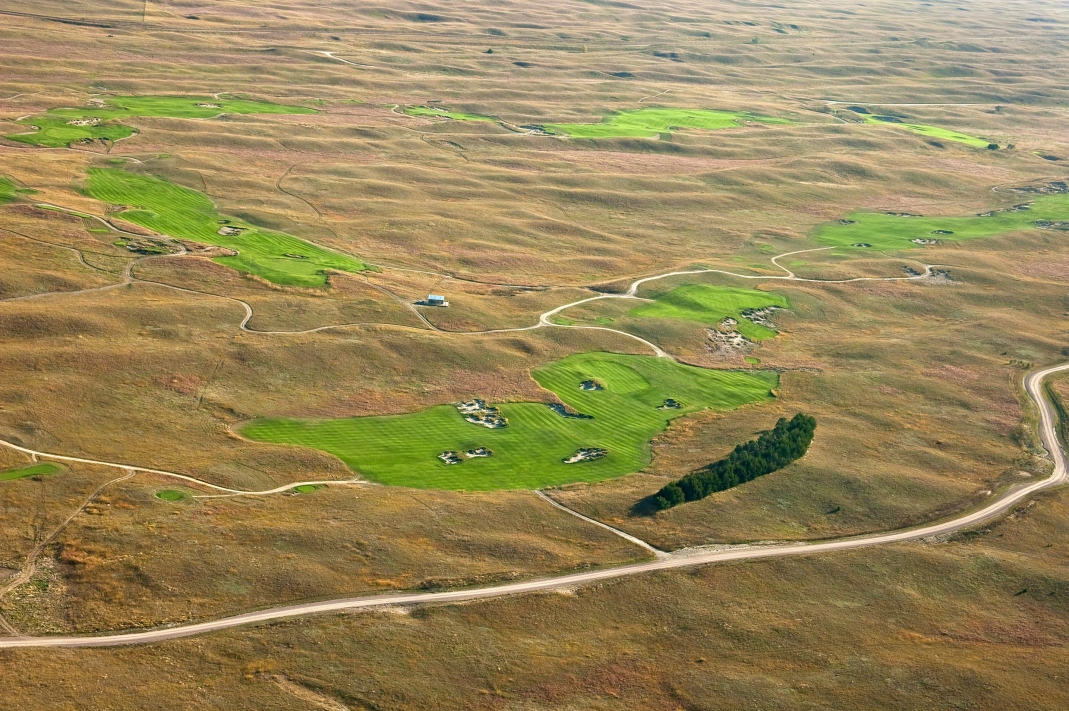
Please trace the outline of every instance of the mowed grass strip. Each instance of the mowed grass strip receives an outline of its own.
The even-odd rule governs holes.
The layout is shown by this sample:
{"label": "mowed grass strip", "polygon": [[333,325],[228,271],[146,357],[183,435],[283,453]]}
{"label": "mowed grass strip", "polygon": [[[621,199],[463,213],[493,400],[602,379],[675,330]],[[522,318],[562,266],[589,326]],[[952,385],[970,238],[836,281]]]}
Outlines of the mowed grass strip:
{"label": "mowed grass strip", "polygon": [[[535,380],[579,413],[593,415],[593,419],[566,419],[541,403],[512,403],[497,406],[510,423],[507,428],[492,430],[465,421],[453,405],[442,405],[411,414],[330,420],[258,419],[242,428],[242,434],[253,440],[310,447],[334,454],[355,471],[379,483],[409,487],[465,490],[530,489],[573,482],[601,480],[641,470],[651,461],[650,441],[668,426],[670,419],[705,409],[729,410],[748,403],[768,400],[779,381],[776,373],[748,373],[707,370],[659,358],[597,352],[574,355],[533,371]],[[572,464],[562,462],[583,447],[605,448],[609,453],[602,459]],[[446,465],[436,456],[445,451],[461,452],[462,464]],[[464,451],[486,446],[493,451],[492,457],[467,459]],[[605,388],[599,391],[581,391],[580,382],[595,379]],[[658,410],[668,397],[683,404],[680,410]]]}
{"label": "mowed grass strip", "polygon": [[0,175],[0,204],[12,201],[17,197],[18,193],[17,185],[10,180]]}
{"label": "mowed grass strip", "polygon": [[866,123],[893,126],[926,136],[960,143],[978,148],[988,148],[992,142],[982,138],[944,128],[927,125],[904,122],[893,117],[867,115],[863,117]]}
{"label": "mowed grass strip", "polygon": [[1037,229],[1037,221],[1060,222],[1069,221],[1069,194],[1056,194],[1037,197],[1030,204],[1029,209],[996,211],[988,217],[979,215],[956,217],[905,216],[883,213],[860,212],[849,214],[846,225],[842,221],[820,226],[813,235],[817,242],[838,247],[851,247],[857,244],[868,244],[873,248],[890,250],[915,248],[922,245],[911,240],[953,241],[996,236],[1016,231]]}
{"label": "mowed grass strip", "polygon": [[[214,261],[241,271],[257,275],[276,284],[311,287],[322,286],[326,283],[328,270],[335,270],[355,273],[368,269],[366,265],[354,257],[330,251],[286,234],[257,228],[235,219],[223,219],[209,198],[201,193],[151,176],[139,175],[116,168],[90,168],[87,185],[90,196],[108,203],[131,207],[120,214],[122,218],[171,237],[227,248],[238,252],[235,256],[216,257]],[[238,235],[220,234],[222,227],[242,230]]]}
{"label": "mowed grass strip", "polygon": [[652,318],[671,318],[693,321],[713,326],[730,316],[738,322],[737,330],[750,341],[766,340],[777,335],[775,330],[749,321],[741,316],[741,311],[770,307],[789,308],[789,300],[782,295],[758,290],[734,287],[703,285],[684,285],[659,296],[653,302],[641,305],[630,312],[632,316]]}
{"label": "mowed grass strip", "polygon": [[41,475],[48,475],[57,473],[63,470],[62,466],[49,462],[42,462],[17,468],[0,471],[0,482],[7,481],[11,481],[23,478]]}
{"label": "mowed grass strip", "polygon": [[135,130],[121,123],[121,119],[134,117],[209,118],[223,113],[240,114],[304,114],[315,113],[314,109],[234,98],[155,96],[120,96],[103,99],[101,105],[88,105],[83,107],[54,109],[44,114],[26,118],[17,122],[28,127],[29,132],[5,136],[11,140],[46,147],[64,147],[74,142],[86,139],[104,139],[114,141],[134,135]]}
{"label": "mowed grass strip", "polygon": [[748,121],[770,124],[786,124],[791,122],[783,119],[740,112],[698,109],[658,108],[645,108],[618,112],[607,117],[601,123],[587,124],[547,124],[542,127],[552,133],[584,138],[639,137],[653,138],[677,128],[715,130],[737,127]]}
{"label": "mowed grass strip", "polygon": [[440,108],[421,106],[413,106],[404,109],[404,113],[414,116],[446,118],[454,120],[467,121],[485,121],[494,122],[498,120],[496,118],[482,115],[451,111]]}

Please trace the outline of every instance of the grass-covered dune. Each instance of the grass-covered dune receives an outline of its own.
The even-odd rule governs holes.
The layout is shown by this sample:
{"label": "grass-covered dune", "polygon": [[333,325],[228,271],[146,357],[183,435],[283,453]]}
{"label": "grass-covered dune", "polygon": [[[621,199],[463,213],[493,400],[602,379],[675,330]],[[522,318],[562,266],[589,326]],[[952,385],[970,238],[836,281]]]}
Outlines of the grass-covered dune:
{"label": "grass-covered dune", "polygon": [[[532,372],[534,379],[578,413],[590,415],[593,419],[568,419],[541,403],[505,403],[498,407],[510,424],[503,429],[489,429],[465,421],[454,406],[442,405],[411,414],[314,421],[281,418],[257,419],[243,428],[242,435],[254,440],[316,448],[336,455],[352,469],[379,483],[411,487],[468,490],[536,488],[578,481],[596,481],[637,471],[651,462],[650,440],[667,427],[670,419],[705,409],[729,410],[751,402],[768,400],[779,379],[775,373],[749,373],[706,370],[660,358],[595,352],[570,356]],[[487,447],[494,453],[491,457],[466,459],[460,464],[446,465],[436,457],[444,451],[462,452],[481,447]],[[603,448],[609,452],[601,459],[571,464],[562,462],[581,448]],[[586,392],[579,383],[595,379],[604,389]],[[680,409],[658,410],[670,397],[681,405]]]}
{"label": "grass-covered dune", "polygon": [[257,275],[277,284],[312,287],[325,285],[328,269],[356,273],[367,268],[365,264],[350,256],[331,251],[283,233],[253,227],[238,220],[221,218],[211,200],[201,193],[155,177],[135,174],[121,169],[91,168],[88,175],[87,188],[91,196],[107,203],[130,206],[120,214],[123,219],[177,239],[184,239],[234,250],[237,255],[214,258],[216,262],[241,271]]}
{"label": "grass-covered dune", "polygon": [[607,117],[601,123],[583,124],[545,124],[542,128],[551,133],[583,138],[638,137],[653,138],[678,128],[714,130],[737,127],[748,121],[770,124],[787,124],[788,120],[740,112],[697,109],[659,108],[645,108],[618,112]]}
{"label": "grass-covered dune", "polygon": [[316,112],[310,108],[231,98],[158,96],[119,96],[107,98],[83,107],[53,109],[44,114],[21,119],[18,123],[26,126],[30,132],[7,135],[8,139],[24,143],[46,147],[61,147],[86,139],[104,139],[114,141],[134,135],[135,130],[121,123],[121,119],[134,117],[209,118],[223,113],[240,114],[307,114]]}
{"label": "grass-covered dune", "polygon": [[788,298],[778,294],[746,288],[704,285],[684,285],[659,296],[653,302],[641,305],[630,312],[632,316],[656,318],[672,318],[693,321],[713,326],[728,317],[738,320],[737,330],[751,341],[765,340],[776,336],[776,330],[752,322],[742,317],[741,312],[769,307],[789,308]]}
{"label": "grass-covered dune", "polygon": [[1013,208],[993,211],[979,215],[951,217],[905,215],[901,214],[861,212],[849,214],[848,219],[820,226],[813,236],[819,243],[841,247],[865,245],[878,249],[902,249],[913,248],[931,241],[952,241],[995,236],[1011,232],[1039,228],[1045,223],[1063,223],[1069,221],[1069,194],[1057,194],[1038,197],[1030,203]]}

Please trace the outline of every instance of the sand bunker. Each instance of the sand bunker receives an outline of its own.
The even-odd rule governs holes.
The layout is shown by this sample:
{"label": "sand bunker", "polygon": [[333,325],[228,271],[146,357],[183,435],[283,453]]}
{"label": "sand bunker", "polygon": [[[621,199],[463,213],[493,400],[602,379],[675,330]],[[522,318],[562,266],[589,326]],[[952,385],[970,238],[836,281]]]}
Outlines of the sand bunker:
{"label": "sand bunker", "polygon": [[902,217],[921,217],[921,215],[911,213],[887,211],[883,214],[886,214],[891,216]]}
{"label": "sand bunker", "polygon": [[66,125],[81,126],[90,126],[99,124],[102,120],[99,118],[94,118],[80,119],[68,121]]}
{"label": "sand bunker", "polygon": [[293,253],[284,253],[283,256],[286,257],[296,259],[306,259],[308,258],[304,255]]}
{"label": "sand bunker", "polygon": [[943,235],[951,235],[955,233],[952,231],[947,230],[943,230],[939,229],[941,230],[934,230],[933,229],[932,234]]}
{"label": "sand bunker", "polygon": [[929,275],[925,276],[921,281],[926,284],[933,285],[957,285],[961,283],[951,278],[948,270],[938,269],[932,269]]}
{"label": "sand bunker", "polygon": [[447,465],[461,464],[462,462],[458,453],[454,451],[445,451],[436,456],[437,458]]}
{"label": "sand bunker", "polygon": [[773,328],[769,318],[775,311],[784,310],[777,306],[769,306],[757,309],[746,309],[740,312],[740,316],[757,325],[764,326],[768,328]]}
{"label": "sand bunker", "polygon": [[681,409],[682,405],[677,401],[671,398],[667,398],[662,405],[656,409],[663,410],[668,410]]}
{"label": "sand bunker", "polygon": [[1069,192],[1069,184],[1065,181],[1052,181],[1043,185],[1037,186],[1029,186],[1010,188],[1014,192],[1024,194],[1046,195],[1063,194]]}
{"label": "sand bunker", "polygon": [[856,222],[858,221],[854,220],[844,218],[839,220],[839,224],[844,225],[850,225],[858,223]]}
{"label": "sand bunker", "polygon": [[198,103],[195,105],[201,108],[221,109],[223,107],[219,104],[207,103]]}
{"label": "sand bunker", "polygon": [[479,447],[474,449],[470,449],[465,452],[465,456],[468,458],[483,458],[492,456],[493,452],[489,448],[483,447]]}
{"label": "sand bunker", "polygon": [[570,457],[562,460],[564,464],[571,464],[594,460],[602,458],[608,454],[607,449],[593,447],[591,448],[581,448],[574,454]]}
{"label": "sand bunker", "polygon": [[734,330],[727,332],[715,329],[707,329],[706,332],[710,342],[711,349],[714,353],[725,355],[748,352],[753,344],[740,333]]}
{"label": "sand bunker", "polygon": [[929,245],[937,245],[941,244],[941,240],[936,239],[924,238],[915,238],[910,240],[913,243],[926,246]]}
{"label": "sand bunker", "polygon": [[600,391],[605,389],[597,380],[586,380],[579,384],[580,389],[586,391]]}
{"label": "sand bunker", "polygon": [[983,213],[979,213],[977,217],[993,217],[998,214],[1008,212],[1019,212],[1030,211],[1032,203],[1024,203],[1007,208],[998,210],[994,210]]}
{"label": "sand bunker", "polygon": [[593,416],[576,412],[565,405],[557,403],[547,403],[548,407],[561,416],[568,419],[593,419]]}
{"label": "sand bunker", "polygon": [[478,399],[457,404],[456,407],[465,420],[471,423],[492,429],[504,428],[508,426],[507,418],[503,417],[498,409],[487,405],[485,401]]}
{"label": "sand bunker", "polygon": [[1037,228],[1042,229],[1065,231],[1069,230],[1069,222],[1063,221],[1059,221],[1039,220],[1035,223]]}
{"label": "sand bunker", "polygon": [[224,225],[217,230],[217,234],[224,236],[237,236],[241,234],[244,230],[244,228],[240,228],[228,226]]}
{"label": "sand bunker", "polygon": [[872,246],[871,244],[867,243],[854,243],[852,246],[856,248],[871,248]]}

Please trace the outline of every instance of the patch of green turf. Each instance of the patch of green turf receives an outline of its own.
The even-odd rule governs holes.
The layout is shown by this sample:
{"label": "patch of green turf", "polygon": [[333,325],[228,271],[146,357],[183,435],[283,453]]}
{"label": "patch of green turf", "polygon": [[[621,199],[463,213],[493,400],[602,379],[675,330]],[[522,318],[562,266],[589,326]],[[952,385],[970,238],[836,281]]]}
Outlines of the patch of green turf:
{"label": "patch of green turf", "polygon": [[570,326],[574,324],[574,321],[565,317],[558,316],[553,317],[552,322],[557,325],[566,326]]}
{"label": "patch of green turf", "polygon": [[1036,221],[1063,222],[1069,221],[1069,193],[1036,197],[1027,210],[995,212],[989,216],[943,217],[901,216],[892,214],[863,212],[850,214],[846,225],[841,221],[824,225],[816,230],[814,237],[819,243],[841,247],[850,247],[856,244],[870,244],[872,248],[889,250],[914,248],[920,245],[911,241],[915,239],[926,240],[953,241],[995,236],[1015,231],[1037,229]]}
{"label": "patch of green turf", "polygon": [[988,148],[990,141],[978,137],[939,127],[903,122],[893,117],[888,117],[872,115],[863,116],[866,123],[896,126],[922,135],[961,143],[978,148]]}
{"label": "patch of green turf", "polygon": [[[105,98],[103,106],[53,109],[44,114],[22,119],[18,123],[26,126],[32,132],[8,135],[8,139],[34,145],[49,147],[64,147],[76,141],[102,139],[116,141],[134,134],[135,130],[121,123],[121,119],[134,117],[209,118],[222,113],[243,114],[308,114],[316,111],[304,107],[238,99],[218,99],[203,97],[122,96]],[[95,119],[96,123],[85,125],[77,125],[71,122],[91,121]]]}
{"label": "patch of green turf", "polygon": [[161,490],[156,493],[156,497],[164,501],[173,502],[179,501],[187,498],[187,494],[181,491],[175,490]]}
{"label": "patch of green turf", "polygon": [[451,111],[435,107],[417,106],[415,107],[408,107],[404,109],[404,113],[415,116],[447,118],[455,120],[468,121],[488,121],[493,122],[498,120],[488,116]]}
{"label": "patch of green turf", "polygon": [[550,133],[587,138],[632,137],[652,138],[678,128],[714,130],[741,126],[744,121],[752,121],[770,124],[785,124],[790,122],[784,119],[756,115],[745,112],[734,112],[697,109],[645,108],[618,112],[607,117],[601,123],[591,124],[547,124],[542,127]]}
{"label": "patch of green turf", "polygon": [[748,364],[752,365],[756,365],[760,364],[760,359],[755,357],[747,356],[743,358]]}
{"label": "patch of green turf", "polygon": [[19,468],[5,470],[0,472],[0,481],[9,481],[39,475],[47,475],[56,473],[64,469],[59,465],[49,462],[40,462],[40,463],[29,465]]}
{"label": "patch of green turf", "polygon": [[[217,257],[214,261],[244,272],[255,274],[277,284],[312,287],[325,285],[327,279],[326,270],[336,270],[356,273],[368,268],[364,263],[350,256],[333,252],[283,233],[256,228],[235,219],[223,220],[210,199],[202,193],[176,185],[160,179],[112,168],[90,168],[87,185],[90,196],[108,203],[132,207],[121,213],[123,219],[175,238],[228,248],[239,252],[236,256]],[[224,235],[219,233],[223,227],[242,229],[238,235]]]}
{"label": "patch of green turf", "polygon": [[[679,364],[667,359],[596,352],[574,355],[533,371],[533,378],[577,412],[592,415],[593,419],[566,419],[541,403],[511,403],[497,406],[510,425],[501,429],[488,429],[465,421],[454,406],[444,405],[405,415],[362,417],[336,420],[258,419],[243,428],[242,435],[258,441],[305,446],[332,453],[369,479],[389,485],[460,490],[483,490],[536,488],[578,481],[597,481],[641,470],[650,462],[650,441],[667,426],[670,419],[705,409],[729,410],[747,403],[768,400],[779,379],[775,373],[715,371]],[[462,464],[446,465],[436,457],[446,451],[462,452],[486,446],[494,452],[491,457],[467,459],[461,454]],[[609,451],[603,459],[573,464],[562,462],[583,447],[600,447]],[[596,379],[605,389],[597,391],[583,391],[580,382]],[[680,410],[658,410],[668,397],[683,404]]]}
{"label": "patch of green turf", "polygon": [[775,330],[753,323],[741,316],[742,311],[773,306],[789,308],[788,298],[778,294],[744,288],[703,285],[685,285],[672,290],[656,298],[654,302],[641,305],[630,312],[632,316],[656,318],[673,318],[699,322],[708,325],[715,325],[728,316],[738,321],[737,330],[750,341],[760,341],[775,337]]}
{"label": "patch of green turf", "polygon": [[12,201],[17,197],[18,193],[17,185],[10,180],[0,175],[0,204]]}
{"label": "patch of green turf", "polygon": [[323,487],[319,485],[307,484],[304,485],[300,485],[293,488],[294,492],[302,494],[307,494],[312,493]]}

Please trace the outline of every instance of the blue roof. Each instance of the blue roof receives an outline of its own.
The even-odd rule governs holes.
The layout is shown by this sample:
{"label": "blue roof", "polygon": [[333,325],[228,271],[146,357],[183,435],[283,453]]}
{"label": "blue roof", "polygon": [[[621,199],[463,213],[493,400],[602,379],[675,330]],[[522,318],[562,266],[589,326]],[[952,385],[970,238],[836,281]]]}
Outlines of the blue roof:
{"label": "blue roof", "polygon": [[428,300],[444,300],[444,296],[431,294],[428,296]]}

